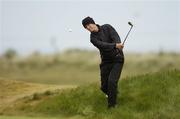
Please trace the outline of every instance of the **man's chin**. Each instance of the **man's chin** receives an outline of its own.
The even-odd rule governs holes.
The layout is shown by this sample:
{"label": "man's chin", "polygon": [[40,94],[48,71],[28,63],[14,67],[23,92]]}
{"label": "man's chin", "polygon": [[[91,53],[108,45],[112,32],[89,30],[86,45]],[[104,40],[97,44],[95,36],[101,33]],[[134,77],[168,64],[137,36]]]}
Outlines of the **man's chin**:
{"label": "man's chin", "polygon": [[91,31],[91,33],[96,33],[98,31]]}

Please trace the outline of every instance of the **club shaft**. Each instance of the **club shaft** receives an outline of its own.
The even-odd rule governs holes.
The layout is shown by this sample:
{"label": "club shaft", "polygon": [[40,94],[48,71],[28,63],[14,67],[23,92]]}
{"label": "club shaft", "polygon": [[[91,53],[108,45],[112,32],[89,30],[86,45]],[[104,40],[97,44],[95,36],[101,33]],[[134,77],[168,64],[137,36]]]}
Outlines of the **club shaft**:
{"label": "club shaft", "polygon": [[125,42],[133,26],[131,26],[131,27],[124,40],[122,44],[123,46]]}

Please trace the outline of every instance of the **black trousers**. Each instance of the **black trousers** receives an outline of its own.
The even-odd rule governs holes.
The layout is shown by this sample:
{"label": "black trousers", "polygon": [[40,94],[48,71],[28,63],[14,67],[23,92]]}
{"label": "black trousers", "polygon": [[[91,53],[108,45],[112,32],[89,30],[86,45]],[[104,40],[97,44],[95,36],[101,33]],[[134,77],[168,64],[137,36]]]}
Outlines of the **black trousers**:
{"label": "black trousers", "polygon": [[116,104],[117,92],[118,82],[120,77],[124,62],[114,62],[110,63],[101,63],[100,66],[101,82],[101,89],[104,93],[108,95],[108,106],[115,106]]}

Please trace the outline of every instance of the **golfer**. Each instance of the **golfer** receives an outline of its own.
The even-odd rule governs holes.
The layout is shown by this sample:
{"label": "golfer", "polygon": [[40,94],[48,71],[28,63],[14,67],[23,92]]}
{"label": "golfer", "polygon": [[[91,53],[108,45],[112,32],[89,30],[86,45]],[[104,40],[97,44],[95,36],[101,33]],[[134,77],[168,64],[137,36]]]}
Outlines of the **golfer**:
{"label": "golfer", "polygon": [[105,24],[101,26],[97,24],[95,24],[95,22],[92,17],[87,17],[82,20],[82,24],[86,30],[87,29],[91,34],[90,35],[90,40],[93,45],[99,49],[101,57],[100,69],[101,81],[101,90],[107,95],[108,103],[108,108],[111,108],[116,106],[117,102],[116,102],[118,90],[117,92],[118,82],[118,81],[120,77],[124,62],[124,57],[123,52],[122,50],[124,46],[121,44],[121,40],[118,34],[114,28],[110,25],[109,24]]}

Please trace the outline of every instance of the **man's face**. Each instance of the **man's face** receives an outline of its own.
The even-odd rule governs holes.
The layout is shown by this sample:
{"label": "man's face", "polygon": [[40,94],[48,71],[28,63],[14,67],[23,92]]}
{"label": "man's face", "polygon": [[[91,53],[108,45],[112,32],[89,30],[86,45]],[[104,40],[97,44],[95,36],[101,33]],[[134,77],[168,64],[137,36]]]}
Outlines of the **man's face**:
{"label": "man's face", "polygon": [[98,30],[97,26],[94,24],[88,24],[87,26],[86,24],[86,29],[91,32],[97,32]]}

